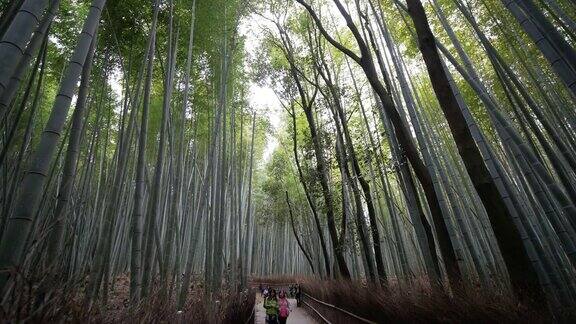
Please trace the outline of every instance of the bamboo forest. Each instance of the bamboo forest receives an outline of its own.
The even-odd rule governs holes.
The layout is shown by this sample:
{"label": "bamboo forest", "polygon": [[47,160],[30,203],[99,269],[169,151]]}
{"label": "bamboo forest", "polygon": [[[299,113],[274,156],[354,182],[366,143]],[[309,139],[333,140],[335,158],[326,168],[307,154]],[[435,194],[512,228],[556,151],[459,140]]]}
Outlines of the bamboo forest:
{"label": "bamboo forest", "polygon": [[565,323],[576,322],[576,0],[0,0],[0,323]]}

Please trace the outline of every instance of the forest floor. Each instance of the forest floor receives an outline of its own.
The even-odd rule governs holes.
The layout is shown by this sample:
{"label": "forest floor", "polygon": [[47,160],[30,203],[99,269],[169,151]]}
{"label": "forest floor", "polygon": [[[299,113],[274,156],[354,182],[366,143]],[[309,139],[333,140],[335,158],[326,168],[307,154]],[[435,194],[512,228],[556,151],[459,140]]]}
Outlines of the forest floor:
{"label": "forest floor", "polygon": [[[312,324],[317,323],[307,312],[303,307],[296,307],[296,300],[290,298],[289,300],[291,307],[291,311],[287,321],[287,323],[292,324]],[[265,310],[263,306],[263,299],[261,295],[257,294],[256,298],[255,315],[255,324],[265,324]]]}

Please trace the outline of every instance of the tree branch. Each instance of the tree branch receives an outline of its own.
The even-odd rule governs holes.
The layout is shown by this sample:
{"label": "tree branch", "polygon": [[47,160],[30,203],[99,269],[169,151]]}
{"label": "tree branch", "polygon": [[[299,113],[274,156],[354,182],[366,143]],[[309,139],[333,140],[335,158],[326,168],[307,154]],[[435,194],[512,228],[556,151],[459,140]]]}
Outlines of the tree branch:
{"label": "tree branch", "polygon": [[329,35],[315,11],[312,8],[312,7],[303,0],[295,0],[299,3],[306,9],[312,18],[315,22],[318,28],[324,37],[335,47],[341,51],[359,64],[362,58],[356,54],[352,51],[337,41]]}

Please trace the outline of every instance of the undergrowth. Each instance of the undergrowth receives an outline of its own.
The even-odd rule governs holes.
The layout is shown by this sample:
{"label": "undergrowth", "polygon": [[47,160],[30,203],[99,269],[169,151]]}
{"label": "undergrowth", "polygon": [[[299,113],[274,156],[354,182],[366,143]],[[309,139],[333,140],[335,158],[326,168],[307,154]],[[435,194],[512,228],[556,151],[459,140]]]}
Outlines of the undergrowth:
{"label": "undergrowth", "polygon": [[[432,289],[426,280],[415,280],[410,285],[390,284],[386,287],[378,287],[363,281],[328,280],[306,277],[284,276],[253,278],[252,285],[265,284],[299,283],[303,291],[313,297],[364,318],[379,323],[537,323],[541,323],[561,321],[569,321],[569,318],[554,318],[533,305],[524,305],[520,303],[511,295],[497,289],[486,290],[476,286],[457,289],[449,295]],[[322,307],[321,312],[329,318],[339,318],[340,312]]]}
{"label": "undergrowth", "polygon": [[224,284],[222,288],[211,296],[205,294],[203,283],[200,279],[194,280],[191,285],[185,305],[182,309],[177,309],[176,297],[178,291],[172,290],[169,298],[158,290],[159,284],[155,283],[155,289],[137,305],[131,306],[129,300],[129,290],[130,284],[128,276],[120,276],[112,282],[105,302],[103,301],[105,292],[101,292],[98,300],[90,305],[86,303],[83,291],[87,280],[52,289],[41,305],[37,302],[39,289],[35,286],[25,284],[21,282],[13,289],[11,294],[4,298],[0,312],[0,323],[17,323],[21,322],[40,323],[244,323],[250,316],[254,307],[255,299],[254,292],[248,289],[237,291]]}

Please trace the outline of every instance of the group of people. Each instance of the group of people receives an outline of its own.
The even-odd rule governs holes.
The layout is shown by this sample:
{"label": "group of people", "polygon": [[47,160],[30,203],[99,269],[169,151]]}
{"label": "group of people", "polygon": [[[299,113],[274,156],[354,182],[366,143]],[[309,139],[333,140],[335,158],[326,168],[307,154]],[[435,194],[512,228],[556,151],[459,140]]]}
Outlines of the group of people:
{"label": "group of people", "polygon": [[[271,324],[285,324],[291,311],[291,306],[287,296],[286,291],[282,290],[277,294],[275,289],[260,285],[260,291],[264,299],[263,305],[266,311],[266,323]],[[289,290],[290,297],[296,298],[298,308],[300,305],[301,292],[298,284],[295,285],[290,285]]]}
{"label": "group of people", "polygon": [[301,292],[299,284],[290,284],[289,287],[289,291],[290,295],[292,298],[296,298],[298,306],[298,307],[300,306],[300,302]]}

